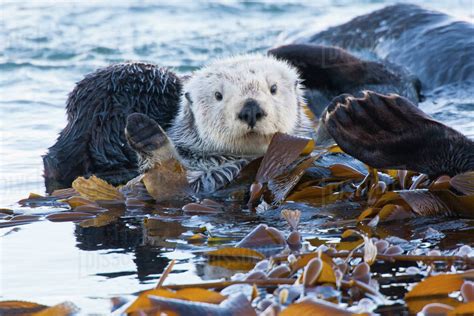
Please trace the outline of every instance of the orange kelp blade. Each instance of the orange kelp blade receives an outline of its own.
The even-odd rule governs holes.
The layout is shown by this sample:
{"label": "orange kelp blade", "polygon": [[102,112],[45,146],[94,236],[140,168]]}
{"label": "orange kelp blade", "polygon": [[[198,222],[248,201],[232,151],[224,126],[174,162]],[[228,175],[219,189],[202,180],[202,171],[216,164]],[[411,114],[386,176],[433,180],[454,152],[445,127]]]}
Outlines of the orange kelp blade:
{"label": "orange kelp blade", "polygon": [[177,198],[189,196],[191,191],[187,179],[185,169],[177,159],[173,157],[165,161],[158,163],[151,169],[146,172],[142,180],[149,194],[157,201],[163,201],[176,200]]}
{"label": "orange kelp blade", "polygon": [[260,183],[265,183],[279,175],[283,172],[302,154],[310,154],[314,146],[314,141],[309,139],[297,137],[280,133],[276,133],[273,137],[271,142],[258,170],[256,177],[256,181]]}
{"label": "orange kelp blade", "polygon": [[124,198],[117,188],[103,180],[94,175],[86,179],[83,177],[79,177],[73,181],[72,186],[83,198],[93,201],[102,200],[124,200]]}

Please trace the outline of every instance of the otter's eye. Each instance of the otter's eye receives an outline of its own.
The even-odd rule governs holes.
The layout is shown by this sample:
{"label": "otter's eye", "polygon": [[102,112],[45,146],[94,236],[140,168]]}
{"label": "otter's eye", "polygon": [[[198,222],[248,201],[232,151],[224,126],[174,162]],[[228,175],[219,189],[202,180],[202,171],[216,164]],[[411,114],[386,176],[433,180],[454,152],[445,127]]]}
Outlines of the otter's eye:
{"label": "otter's eye", "polygon": [[278,85],[274,84],[270,87],[270,91],[272,95],[275,95],[277,91],[277,86]]}
{"label": "otter's eye", "polygon": [[217,101],[221,101],[223,98],[222,94],[219,92],[215,92],[215,97]]}

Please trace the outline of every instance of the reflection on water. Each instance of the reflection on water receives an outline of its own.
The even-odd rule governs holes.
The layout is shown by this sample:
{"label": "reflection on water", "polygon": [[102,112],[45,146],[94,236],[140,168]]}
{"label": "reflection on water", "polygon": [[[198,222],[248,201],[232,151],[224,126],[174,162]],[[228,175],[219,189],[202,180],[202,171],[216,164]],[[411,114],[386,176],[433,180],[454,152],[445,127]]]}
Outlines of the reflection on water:
{"label": "reflection on water", "polygon": [[[113,6],[103,2],[52,3],[44,2],[26,4],[15,2],[2,3],[2,17],[0,33],[0,123],[1,142],[0,165],[0,207],[8,206],[31,192],[44,193],[41,155],[53,144],[57,134],[65,124],[64,105],[67,94],[85,74],[110,63],[131,60],[149,61],[172,67],[180,73],[191,71],[215,57],[245,52],[262,51],[303,30],[311,32],[344,22],[355,16],[381,7],[395,1],[308,1],[301,4],[283,3],[261,3],[215,2],[198,4],[190,1],[177,4],[131,3],[121,1]],[[228,276],[231,272],[224,268],[208,265],[198,253],[218,245],[188,243],[187,239],[198,229],[206,226],[216,237],[224,237],[222,243],[235,243],[260,222],[288,231],[277,210],[256,214],[243,211],[240,206],[228,201],[224,213],[216,215],[187,215],[172,209],[151,208],[147,210],[115,209],[121,218],[101,227],[84,227],[69,222],[55,223],[43,220],[31,224],[0,229],[1,274],[0,279],[0,299],[21,299],[53,304],[66,300],[72,301],[88,312],[109,313],[109,297],[127,295],[152,287],[170,260],[176,259],[177,263],[167,283],[191,283]],[[467,220],[416,219],[402,224],[384,225],[380,234],[398,236],[403,247],[409,249],[420,245],[454,250],[459,240],[466,244],[474,244],[473,223]],[[420,106],[439,119],[474,137],[473,99],[465,98],[457,88],[434,93]],[[305,237],[316,236],[333,240],[338,234],[341,220],[354,218],[355,205],[337,204],[320,209],[297,205],[303,212],[301,228]],[[424,5],[446,11],[472,21],[473,15],[467,8],[473,4],[469,1],[432,1]],[[54,203],[45,206],[20,209],[21,213],[42,215],[65,209],[64,204]],[[404,290],[382,283],[382,292],[397,300]],[[374,267],[380,273],[395,274],[392,265]],[[442,233],[430,235],[430,228]]]}
{"label": "reflection on water", "polygon": [[[133,252],[135,256],[136,272],[140,280],[144,280],[145,277],[151,274],[159,274],[167,264],[169,260],[163,259],[160,255],[162,249],[173,248],[170,246],[147,244],[144,239],[146,239],[146,234],[141,222],[136,220],[130,221],[120,220],[110,225],[96,228],[83,228],[77,225],[75,231],[78,249],[89,251],[94,251],[108,249],[112,249],[124,253]],[[122,274],[112,273],[101,273],[106,277],[118,277]],[[123,272],[126,276],[130,272]],[[170,225],[174,227],[177,225]]]}

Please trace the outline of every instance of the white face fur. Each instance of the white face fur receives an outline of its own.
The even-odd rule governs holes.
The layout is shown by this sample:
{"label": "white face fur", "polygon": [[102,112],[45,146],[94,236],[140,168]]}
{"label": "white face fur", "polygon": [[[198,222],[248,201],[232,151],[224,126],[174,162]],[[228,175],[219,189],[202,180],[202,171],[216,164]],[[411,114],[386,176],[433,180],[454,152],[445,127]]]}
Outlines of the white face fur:
{"label": "white face fur", "polygon": [[[204,150],[222,153],[228,153],[244,155],[259,155],[264,154],[274,133],[279,132],[291,134],[297,124],[299,108],[302,94],[299,76],[296,70],[285,62],[274,58],[260,55],[245,55],[218,60],[195,72],[184,86],[184,91],[187,95],[182,100],[182,106],[190,108],[194,115],[195,121],[199,135],[203,141]],[[239,118],[239,114],[242,110],[246,101],[251,99],[255,100],[263,111],[265,115],[252,128],[244,121]]]}

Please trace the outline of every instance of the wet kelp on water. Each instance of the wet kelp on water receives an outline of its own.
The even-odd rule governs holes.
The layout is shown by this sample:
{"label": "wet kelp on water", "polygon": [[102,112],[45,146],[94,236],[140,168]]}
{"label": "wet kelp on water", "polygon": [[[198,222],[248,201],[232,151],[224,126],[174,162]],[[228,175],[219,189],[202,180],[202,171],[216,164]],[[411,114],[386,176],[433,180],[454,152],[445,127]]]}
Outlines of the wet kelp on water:
{"label": "wet kelp on water", "polygon": [[[162,274],[155,288],[136,294],[136,300],[113,298],[115,313],[135,315],[162,312],[173,314],[245,314],[286,315],[328,313],[344,315],[375,313],[386,314],[408,312],[413,314],[420,311],[453,315],[473,314],[474,286],[472,238],[472,222],[466,218],[467,232],[441,232],[457,227],[444,228],[430,224],[442,217],[472,218],[474,199],[474,172],[428,179],[425,175],[403,170],[377,170],[367,166],[342,152],[337,146],[319,148],[310,140],[276,133],[265,156],[250,163],[231,186],[210,196],[190,196],[186,183],[184,170],[176,160],[163,163],[125,186],[117,188],[96,177],[78,178],[71,189],[58,190],[46,197],[33,194],[18,203],[24,207],[62,207],[64,211],[50,213],[46,216],[21,214],[21,210],[2,210],[1,227],[14,227],[40,220],[76,222],[76,232],[84,248],[94,239],[103,247],[126,247],[107,237],[106,230],[115,230],[115,234],[128,234],[125,222],[137,221],[143,230],[127,239],[148,248],[175,247],[177,238],[187,242],[190,248],[210,270],[214,280],[193,284],[169,284],[166,280],[176,261],[159,262],[153,260],[153,254],[137,259],[138,278],[143,277],[151,270]],[[5,301],[0,303],[0,310],[6,314],[15,312],[42,313],[46,315],[69,314],[78,312],[73,303],[65,302],[52,307],[20,301]],[[182,219],[200,215],[212,224],[192,228],[181,226]],[[430,240],[430,247],[421,246],[420,240]]]}

